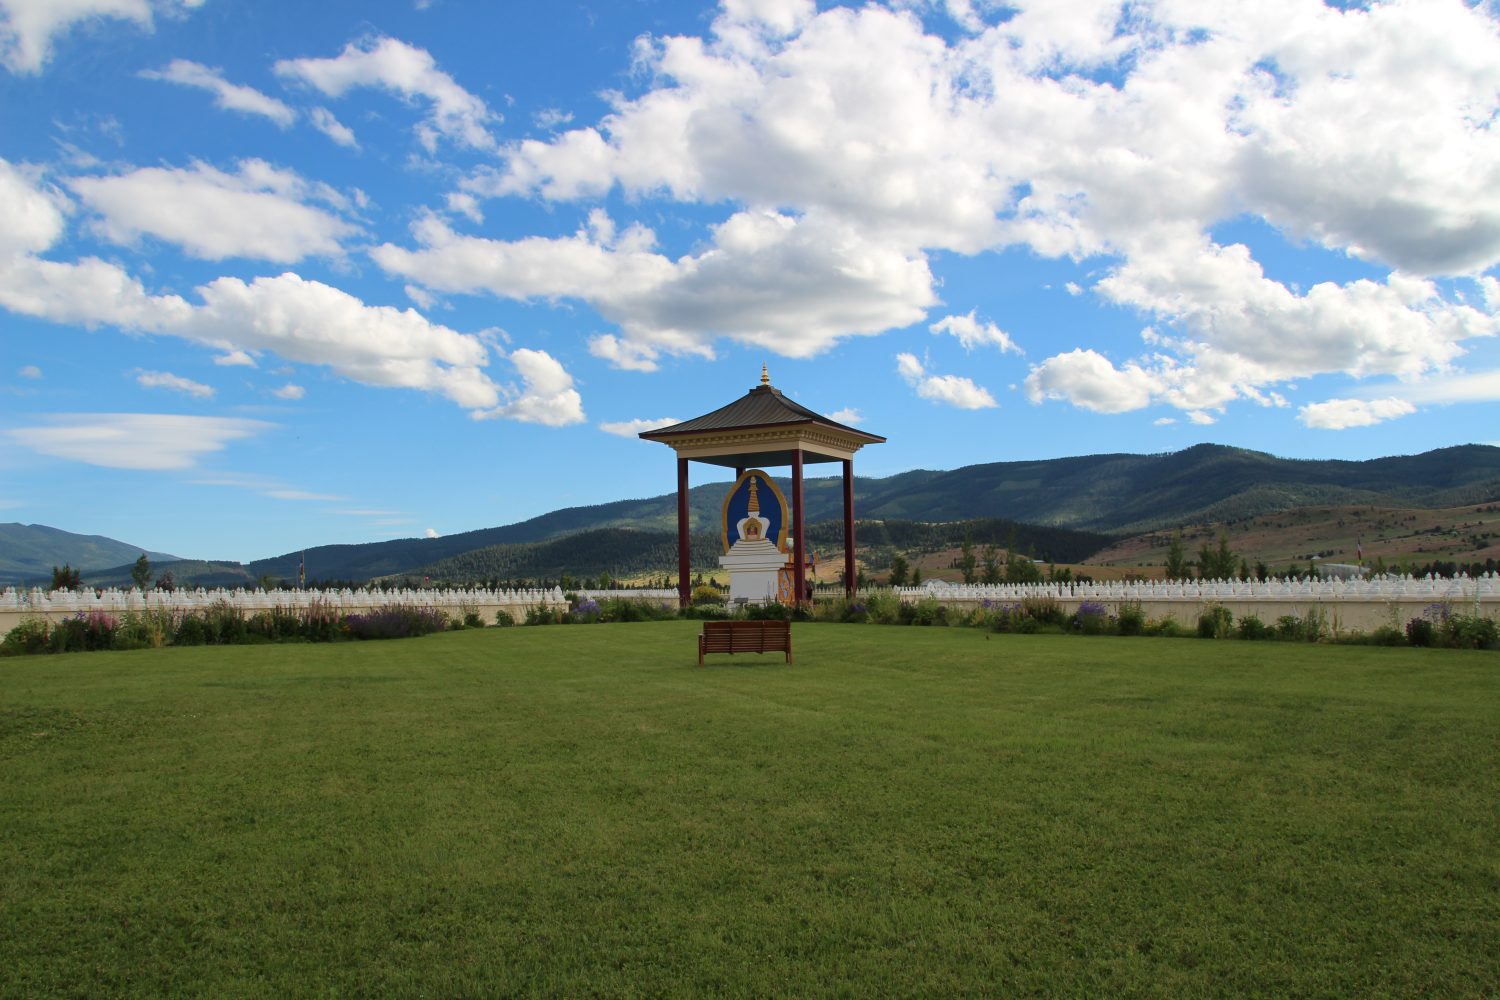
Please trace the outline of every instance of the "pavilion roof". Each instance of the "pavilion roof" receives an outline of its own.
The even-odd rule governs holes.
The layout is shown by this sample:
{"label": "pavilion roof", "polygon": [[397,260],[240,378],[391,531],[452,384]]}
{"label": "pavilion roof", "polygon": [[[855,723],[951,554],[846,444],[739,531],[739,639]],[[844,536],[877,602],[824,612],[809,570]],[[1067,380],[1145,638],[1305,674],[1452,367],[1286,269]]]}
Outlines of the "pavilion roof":
{"label": "pavilion roof", "polygon": [[773,429],[784,425],[789,430],[797,425],[827,428],[855,437],[863,443],[882,443],[887,439],[832,420],[788,398],[781,391],[766,383],[749,390],[745,396],[713,411],[680,423],[640,433],[642,440],[665,441],[679,435],[696,435],[752,429]]}

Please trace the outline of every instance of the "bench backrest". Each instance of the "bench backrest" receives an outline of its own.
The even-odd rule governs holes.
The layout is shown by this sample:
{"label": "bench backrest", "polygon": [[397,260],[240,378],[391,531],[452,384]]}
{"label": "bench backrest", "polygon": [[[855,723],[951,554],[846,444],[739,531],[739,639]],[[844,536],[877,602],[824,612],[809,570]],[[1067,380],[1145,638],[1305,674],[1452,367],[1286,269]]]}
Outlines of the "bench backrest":
{"label": "bench backrest", "polygon": [[703,635],[705,652],[745,652],[786,651],[790,636],[790,624],[784,621],[705,621]]}

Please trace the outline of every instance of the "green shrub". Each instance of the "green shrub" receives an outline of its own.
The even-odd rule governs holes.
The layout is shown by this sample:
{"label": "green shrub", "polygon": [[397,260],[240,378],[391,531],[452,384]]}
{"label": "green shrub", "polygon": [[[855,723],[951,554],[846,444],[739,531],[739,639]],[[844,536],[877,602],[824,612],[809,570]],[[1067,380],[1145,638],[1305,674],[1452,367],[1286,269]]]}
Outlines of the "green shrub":
{"label": "green shrub", "polygon": [[1370,638],[1371,644],[1383,646],[1401,646],[1406,645],[1407,639],[1403,631],[1391,625],[1383,625],[1376,628]]}
{"label": "green shrub", "polygon": [[1048,595],[1027,597],[1023,599],[1020,606],[1022,614],[1043,624],[1063,626],[1067,623],[1067,617],[1056,599]]}
{"label": "green shrub", "polygon": [[204,620],[194,614],[188,613],[181,616],[177,623],[173,643],[180,646],[193,646],[205,644],[207,632]]}
{"label": "green shrub", "polygon": [[1245,615],[1240,619],[1237,630],[1238,637],[1243,640],[1263,640],[1271,637],[1271,629],[1256,615]]}
{"label": "green shrub", "polygon": [[1197,623],[1197,634],[1199,638],[1219,639],[1228,638],[1232,633],[1233,617],[1230,611],[1221,605],[1213,605],[1200,613]]}
{"label": "green shrub", "polygon": [[1445,647],[1463,649],[1500,649],[1500,633],[1494,620],[1477,615],[1450,613],[1443,618],[1438,629],[1439,642]]}
{"label": "green shrub", "polygon": [[1184,637],[1189,634],[1186,628],[1174,618],[1169,616],[1159,620],[1148,622],[1143,634],[1172,638]]}
{"label": "green shrub", "polygon": [[0,640],[0,656],[29,655],[47,652],[51,644],[53,630],[49,621],[43,616],[29,616],[24,618]]}
{"label": "green shrub", "polygon": [[701,585],[693,589],[691,600],[692,605],[709,604],[723,605],[725,598],[723,592],[714,586],[708,585]]}
{"label": "green shrub", "polygon": [[694,620],[727,620],[734,616],[724,604],[704,604],[690,606],[681,610],[681,617]]}
{"label": "green shrub", "polygon": [[506,610],[500,609],[495,614],[495,625],[499,627],[514,627],[516,623],[514,616]]}
{"label": "green shrub", "polygon": [[744,619],[749,620],[773,620],[788,621],[792,620],[791,609],[778,602],[768,602],[764,604],[747,604],[744,609]]}
{"label": "green shrub", "polygon": [[1405,626],[1405,633],[1407,641],[1412,647],[1428,647],[1433,645],[1436,634],[1436,630],[1432,622],[1426,618],[1419,617],[1410,619]]}
{"label": "green shrub", "polygon": [[1125,636],[1137,636],[1143,633],[1145,625],[1145,616],[1140,604],[1136,602],[1127,602],[1120,606],[1117,618],[1117,628],[1120,635]]}
{"label": "green shrub", "polygon": [[527,626],[540,626],[557,624],[560,620],[560,615],[543,602],[538,605],[527,610],[523,624]]}

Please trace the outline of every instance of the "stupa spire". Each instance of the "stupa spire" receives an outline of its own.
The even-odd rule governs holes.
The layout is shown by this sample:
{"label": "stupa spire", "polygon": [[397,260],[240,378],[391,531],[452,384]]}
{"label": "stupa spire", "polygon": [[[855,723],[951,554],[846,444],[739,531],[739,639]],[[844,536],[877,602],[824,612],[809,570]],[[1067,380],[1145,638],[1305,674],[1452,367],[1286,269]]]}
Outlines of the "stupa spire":
{"label": "stupa spire", "polygon": [[760,385],[770,387],[770,382],[767,366],[763,363]]}

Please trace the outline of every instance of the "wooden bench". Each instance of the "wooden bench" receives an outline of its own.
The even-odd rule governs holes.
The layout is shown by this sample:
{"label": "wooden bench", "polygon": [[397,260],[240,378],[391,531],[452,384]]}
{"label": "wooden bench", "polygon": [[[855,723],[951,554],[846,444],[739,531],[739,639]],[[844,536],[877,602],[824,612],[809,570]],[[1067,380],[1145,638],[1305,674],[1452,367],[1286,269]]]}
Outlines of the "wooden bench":
{"label": "wooden bench", "polygon": [[793,663],[790,624],[784,621],[706,621],[699,637],[698,666],[703,666],[706,653],[784,652],[787,665]]}

